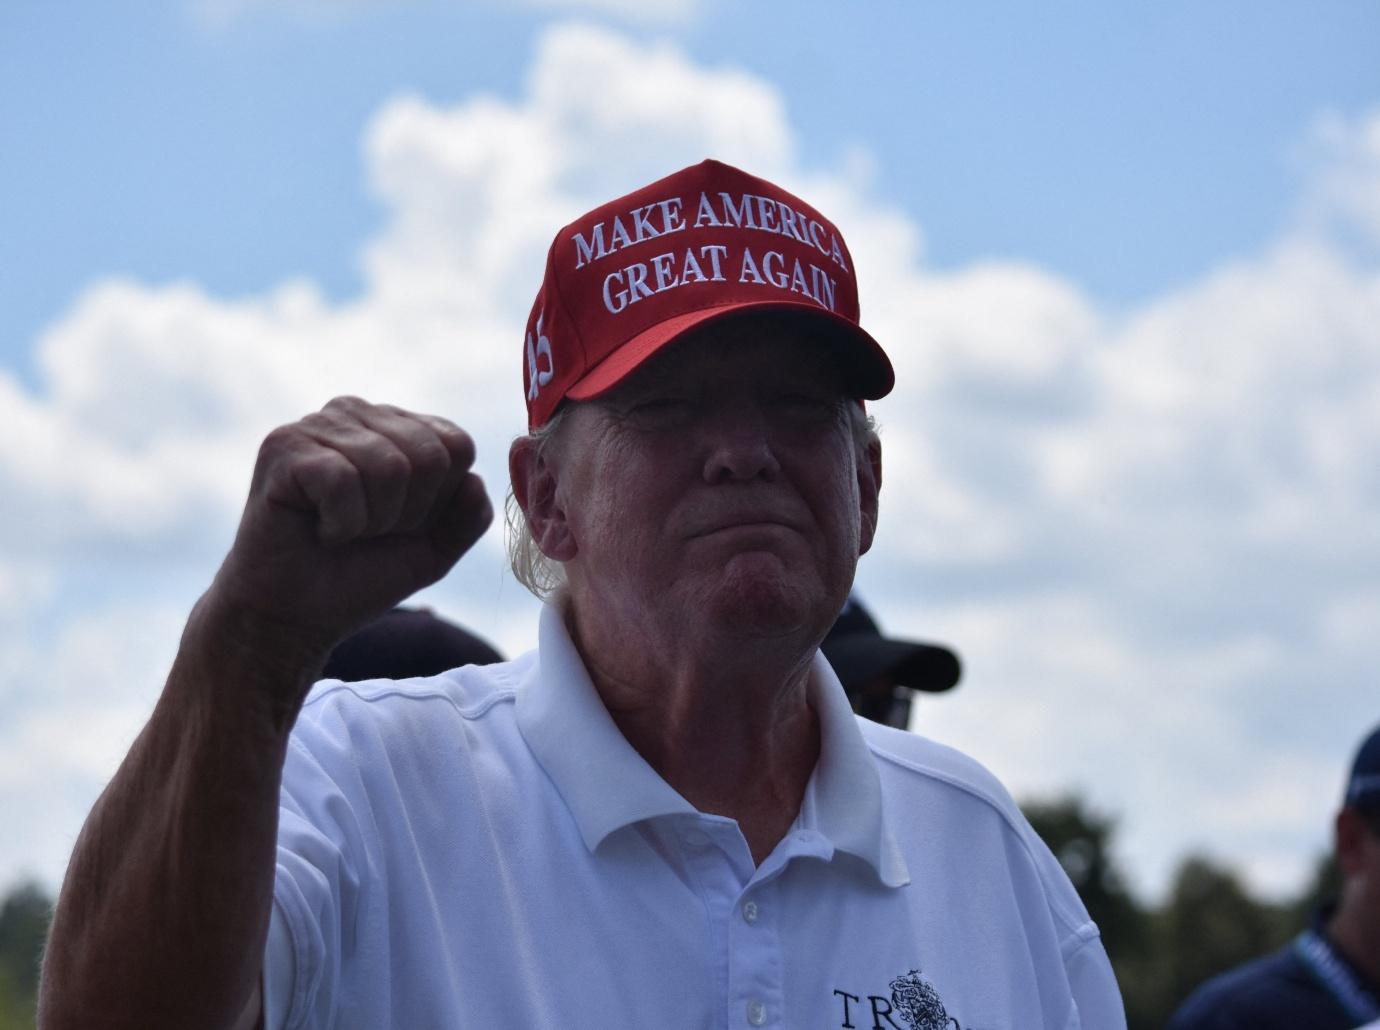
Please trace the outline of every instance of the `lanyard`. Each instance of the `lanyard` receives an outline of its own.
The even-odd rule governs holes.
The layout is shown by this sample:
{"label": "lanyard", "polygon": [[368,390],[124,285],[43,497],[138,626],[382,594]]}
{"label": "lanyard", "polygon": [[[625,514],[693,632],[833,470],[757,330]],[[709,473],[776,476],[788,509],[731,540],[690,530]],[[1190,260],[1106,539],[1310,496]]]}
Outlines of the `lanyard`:
{"label": "lanyard", "polygon": [[1310,928],[1300,934],[1293,943],[1293,950],[1306,968],[1346,1011],[1349,1017],[1365,1022],[1380,1019],[1380,1003],[1372,992],[1359,982],[1357,977],[1324,937]]}

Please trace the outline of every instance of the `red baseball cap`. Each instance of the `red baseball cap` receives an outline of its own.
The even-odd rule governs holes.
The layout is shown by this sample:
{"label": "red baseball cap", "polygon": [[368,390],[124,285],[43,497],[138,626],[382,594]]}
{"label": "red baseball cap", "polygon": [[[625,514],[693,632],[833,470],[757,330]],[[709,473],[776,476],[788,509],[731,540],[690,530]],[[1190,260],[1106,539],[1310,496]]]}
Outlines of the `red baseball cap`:
{"label": "red baseball cap", "polygon": [[838,230],[812,206],[769,182],[717,161],[705,160],[597,208],[559,231],[549,251],[544,279],[526,325],[524,375],[530,429],[545,424],[563,399],[586,400],[608,391],[658,351],[688,331],[716,319],[750,311],[806,313],[847,349],[851,391],[861,400],[884,397],[894,385],[894,372],[881,346],[860,327],[857,287],[852,258]]}

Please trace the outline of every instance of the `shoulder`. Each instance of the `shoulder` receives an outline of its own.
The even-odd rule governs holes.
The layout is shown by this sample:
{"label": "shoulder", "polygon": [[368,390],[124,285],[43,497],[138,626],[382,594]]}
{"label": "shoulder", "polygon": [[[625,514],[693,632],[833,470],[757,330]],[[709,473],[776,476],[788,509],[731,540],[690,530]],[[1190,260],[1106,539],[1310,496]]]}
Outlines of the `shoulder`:
{"label": "shoulder", "polygon": [[1176,1012],[1169,1025],[1170,1030],[1267,1030],[1272,1027],[1325,1026],[1319,1020],[1330,1012],[1331,1004],[1287,948],[1222,973],[1198,987]]}
{"label": "shoulder", "polygon": [[438,733],[453,733],[455,729],[512,716],[512,703],[532,661],[528,655],[513,661],[483,666],[464,666],[435,676],[396,680],[380,679],[351,682],[325,679],[313,685],[300,712],[292,736],[294,744],[314,752],[335,747],[356,748],[366,739],[386,743],[394,740],[419,741]]}
{"label": "shoulder", "polygon": [[860,720],[883,786],[889,822],[899,838],[909,838],[910,849],[941,846],[963,856],[967,868],[975,869],[983,862],[998,870],[1028,901],[1038,897],[1054,919],[1067,955],[1098,938],[1098,931],[1065,871],[1023,814],[1004,784],[982,764],[960,751],[920,735]]}
{"label": "shoulder", "polygon": [[468,718],[478,717],[495,704],[512,699],[530,661],[529,655],[512,661],[481,666],[467,665],[433,676],[402,679],[375,679],[350,682],[324,678],[313,685],[303,705],[300,718],[320,719],[328,713],[355,714],[371,713],[375,715],[430,702],[440,702]]}
{"label": "shoulder", "polygon": [[883,772],[890,772],[893,780],[916,788],[948,790],[990,808],[1004,817],[1019,816],[1018,808],[1003,784],[980,762],[958,750],[918,734],[859,719],[864,738]]}
{"label": "shoulder", "polygon": [[986,827],[989,833],[1006,833],[1023,842],[1039,840],[1010,794],[998,778],[977,760],[958,750],[920,735],[859,719],[864,738],[871,751],[889,803],[925,819],[932,826],[959,820]]}

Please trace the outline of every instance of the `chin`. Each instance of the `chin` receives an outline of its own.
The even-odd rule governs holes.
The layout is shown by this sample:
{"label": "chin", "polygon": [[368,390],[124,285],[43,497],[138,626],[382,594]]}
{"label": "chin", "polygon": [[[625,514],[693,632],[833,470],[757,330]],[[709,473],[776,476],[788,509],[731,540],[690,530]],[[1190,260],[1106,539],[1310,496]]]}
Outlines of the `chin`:
{"label": "chin", "polygon": [[[827,627],[833,616],[832,601],[814,578],[801,576],[788,567],[776,555],[752,553],[736,556],[727,563],[704,609],[732,636],[754,638],[786,636],[814,626],[822,620]],[[831,610],[824,613],[819,612],[821,605]]]}

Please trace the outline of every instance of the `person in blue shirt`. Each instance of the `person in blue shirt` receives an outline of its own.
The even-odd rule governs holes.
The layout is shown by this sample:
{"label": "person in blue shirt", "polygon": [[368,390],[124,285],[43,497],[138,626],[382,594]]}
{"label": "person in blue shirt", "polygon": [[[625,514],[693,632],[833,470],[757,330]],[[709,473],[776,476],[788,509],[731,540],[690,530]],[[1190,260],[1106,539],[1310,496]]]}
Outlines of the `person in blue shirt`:
{"label": "person in blue shirt", "polygon": [[1335,819],[1335,850],[1343,884],[1338,901],[1318,911],[1311,926],[1281,950],[1209,980],[1189,997],[1170,1021],[1169,1030],[1285,1030],[1350,1030],[1380,1021],[1380,730],[1378,726],[1363,742],[1352,765],[1343,804]]}

